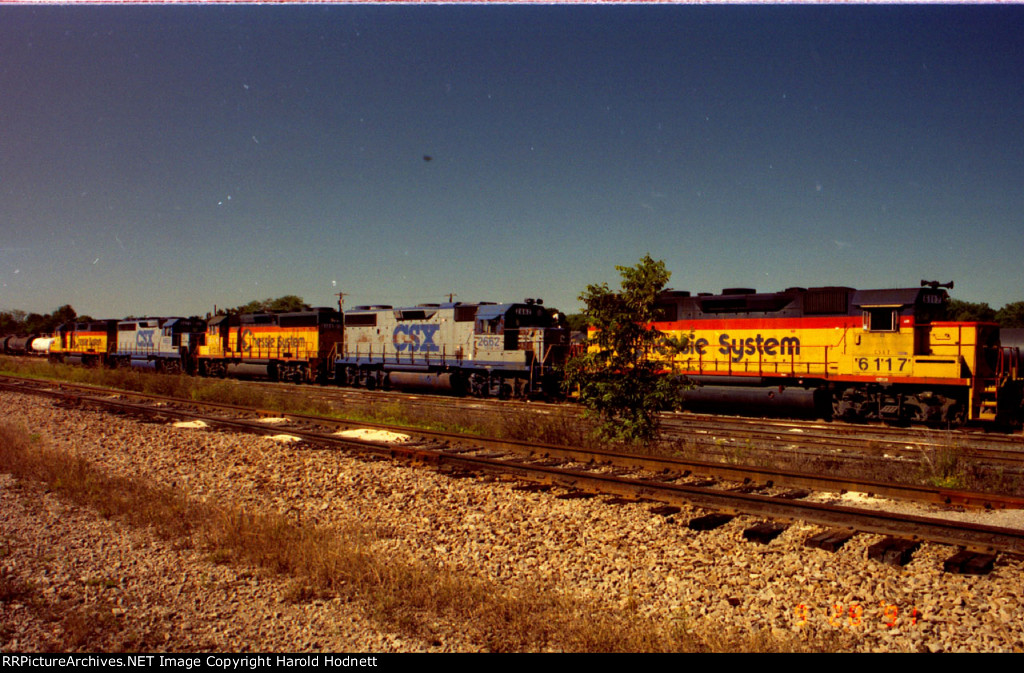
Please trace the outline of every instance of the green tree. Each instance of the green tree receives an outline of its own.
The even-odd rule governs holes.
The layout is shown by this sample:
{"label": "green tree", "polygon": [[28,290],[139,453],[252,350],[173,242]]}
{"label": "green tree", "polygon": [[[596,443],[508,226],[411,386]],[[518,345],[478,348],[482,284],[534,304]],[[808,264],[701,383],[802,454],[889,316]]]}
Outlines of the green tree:
{"label": "green tree", "polygon": [[38,333],[48,331],[49,322],[48,317],[37,313],[31,313],[25,318],[24,329],[26,333]]}
{"label": "green tree", "polygon": [[266,310],[274,312],[293,312],[309,310],[312,307],[304,302],[302,298],[294,295],[286,295],[273,300],[268,300]]}
{"label": "green tree", "polygon": [[956,299],[950,299],[947,309],[947,315],[949,320],[960,322],[991,322],[995,320],[996,312],[986,303],[978,303],[968,302]]}
{"label": "green tree", "polygon": [[1024,301],[1020,301],[1004,305],[996,314],[995,319],[1002,327],[1011,328],[1024,328]]}
{"label": "green tree", "polygon": [[312,307],[304,302],[302,298],[294,295],[287,295],[274,299],[268,298],[261,301],[255,300],[248,303],[226,311],[227,313],[236,314],[266,312],[294,312],[308,310]]}
{"label": "green tree", "polygon": [[55,326],[77,319],[77,313],[70,304],[61,306],[52,313],[52,320]]}
{"label": "green tree", "polygon": [[16,317],[13,312],[3,311],[5,312],[0,312],[0,336],[7,335],[14,335],[20,332],[22,327],[21,319]]}
{"label": "green tree", "polygon": [[587,319],[585,315],[580,313],[570,314],[566,316],[567,326],[572,332],[586,332],[588,328]]}
{"label": "green tree", "polygon": [[651,325],[655,317],[655,301],[671,276],[663,263],[645,255],[635,267],[616,267],[622,276],[621,291],[615,293],[605,284],[589,286],[579,298],[586,306],[583,316],[598,331],[591,333],[588,352],[570,360],[566,369],[566,380],[569,390],[578,390],[580,400],[591,416],[599,419],[599,436],[610,441],[648,443],[657,438],[659,427],[657,411],[677,405],[681,386],[676,377],[657,373],[665,365],[650,357],[656,353],[672,356],[676,349],[685,345],[686,339],[670,341]]}

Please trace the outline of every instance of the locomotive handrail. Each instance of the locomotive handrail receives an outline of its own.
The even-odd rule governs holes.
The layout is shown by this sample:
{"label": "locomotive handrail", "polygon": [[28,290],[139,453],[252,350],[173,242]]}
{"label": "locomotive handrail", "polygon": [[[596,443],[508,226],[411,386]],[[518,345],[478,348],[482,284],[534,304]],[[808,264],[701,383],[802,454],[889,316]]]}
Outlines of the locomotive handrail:
{"label": "locomotive handrail", "polygon": [[[820,346],[824,350],[825,356],[823,361],[811,361],[797,362],[795,351],[789,354],[789,360],[773,361],[766,362],[760,353],[756,361],[745,360],[740,363],[735,362],[731,357],[706,359],[700,352],[696,357],[697,375],[762,376],[816,376],[827,379],[829,375],[828,369],[829,361],[828,354],[830,346]],[[686,359],[681,363],[689,373],[693,373],[693,359]],[[673,369],[681,364],[673,358],[672,363]]]}
{"label": "locomotive handrail", "polygon": [[1001,382],[1019,379],[1020,351],[1019,347],[999,347],[998,352],[996,375],[997,379]]}

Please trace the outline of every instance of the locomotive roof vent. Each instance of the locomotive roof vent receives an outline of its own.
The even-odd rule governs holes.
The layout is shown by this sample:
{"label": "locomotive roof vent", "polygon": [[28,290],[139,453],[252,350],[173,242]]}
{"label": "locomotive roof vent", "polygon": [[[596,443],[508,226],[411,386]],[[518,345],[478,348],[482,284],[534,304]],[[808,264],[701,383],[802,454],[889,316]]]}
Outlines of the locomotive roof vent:
{"label": "locomotive roof vent", "polygon": [[785,293],[800,292],[806,292],[808,288],[798,287],[789,287],[784,290]]}
{"label": "locomotive roof vent", "polygon": [[752,288],[726,288],[722,290],[722,295],[739,295],[756,294],[756,290]]}

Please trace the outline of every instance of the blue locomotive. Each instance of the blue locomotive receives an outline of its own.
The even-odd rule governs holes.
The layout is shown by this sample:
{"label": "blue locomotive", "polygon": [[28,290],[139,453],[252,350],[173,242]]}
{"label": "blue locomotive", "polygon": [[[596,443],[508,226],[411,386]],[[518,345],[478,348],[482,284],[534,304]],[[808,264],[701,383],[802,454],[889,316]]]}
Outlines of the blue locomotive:
{"label": "blue locomotive", "polygon": [[344,338],[337,346],[334,359],[335,381],[342,385],[389,389],[430,389],[483,397],[529,397],[556,394],[559,386],[558,371],[564,364],[568,353],[569,333],[562,315],[544,307],[541,300],[528,299],[521,303],[471,303],[453,302],[398,308],[383,305],[361,306],[344,312]]}

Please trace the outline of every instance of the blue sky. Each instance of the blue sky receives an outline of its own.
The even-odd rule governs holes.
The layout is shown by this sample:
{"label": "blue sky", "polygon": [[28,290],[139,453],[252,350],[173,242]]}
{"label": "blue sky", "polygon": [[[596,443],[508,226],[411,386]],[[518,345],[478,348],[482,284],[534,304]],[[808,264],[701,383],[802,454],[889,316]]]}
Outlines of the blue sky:
{"label": "blue sky", "polygon": [[571,313],[588,283],[619,281],[615,265],[632,265],[646,253],[666,262],[674,288],[708,292],[741,285],[772,292],[789,286],[846,285],[865,288],[916,285],[922,278],[957,282],[953,297],[999,305],[1024,299],[1021,268],[1024,229],[1024,6],[307,6],[250,6],[0,7],[0,308],[50,312],[65,302],[96,317],[202,313],[255,300],[295,293],[314,305],[369,303],[412,304],[446,299],[506,301],[535,297]]}

